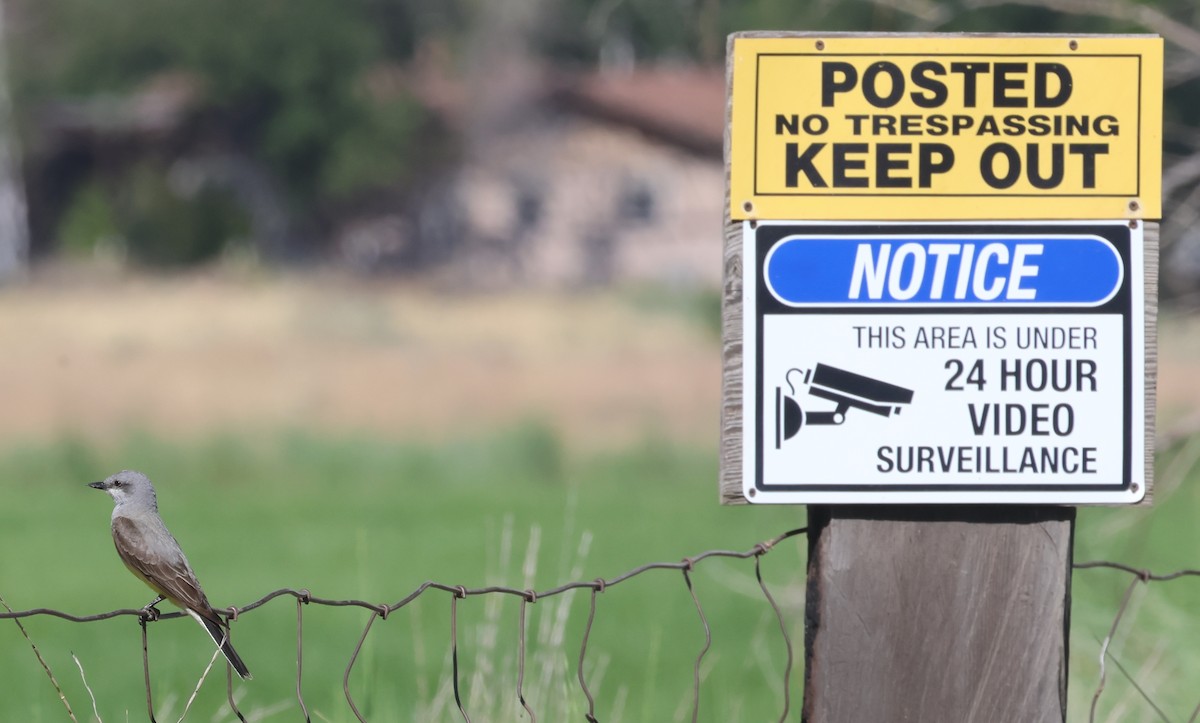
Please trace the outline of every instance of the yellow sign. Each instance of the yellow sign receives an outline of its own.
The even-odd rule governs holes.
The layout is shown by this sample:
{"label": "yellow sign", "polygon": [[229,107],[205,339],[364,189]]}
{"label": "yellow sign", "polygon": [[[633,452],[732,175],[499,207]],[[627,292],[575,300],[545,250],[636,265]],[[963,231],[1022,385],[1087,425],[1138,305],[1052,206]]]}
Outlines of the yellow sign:
{"label": "yellow sign", "polygon": [[1162,39],[1154,36],[794,36],[734,38],[732,43],[730,173],[730,210],[732,219],[839,220],[1112,219],[1161,217]]}

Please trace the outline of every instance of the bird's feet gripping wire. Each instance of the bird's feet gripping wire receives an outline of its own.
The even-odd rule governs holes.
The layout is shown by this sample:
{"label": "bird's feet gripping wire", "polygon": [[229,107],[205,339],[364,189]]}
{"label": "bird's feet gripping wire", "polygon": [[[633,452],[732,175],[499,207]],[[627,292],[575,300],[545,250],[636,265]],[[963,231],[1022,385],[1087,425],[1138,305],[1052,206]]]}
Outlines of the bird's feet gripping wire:
{"label": "bird's feet gripping wire", "polygon": [[157,609],[156,605],[166,599],[164,596],[160,595],[142,608],[141,614],[142,620],[156,621],[160,618],[161,612]]}

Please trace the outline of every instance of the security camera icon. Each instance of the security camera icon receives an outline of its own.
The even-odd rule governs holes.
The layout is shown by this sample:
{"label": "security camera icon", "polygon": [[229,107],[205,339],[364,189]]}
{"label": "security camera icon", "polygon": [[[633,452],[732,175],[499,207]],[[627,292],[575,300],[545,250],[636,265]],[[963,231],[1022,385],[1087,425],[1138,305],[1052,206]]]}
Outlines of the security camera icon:
{"label": "security camera icon", "polygon": [[[778,450],[784,441],[793,437],[806,425],[842,425],[850,408],[855,408],[886,417],[898,414],[903,406],[911,403],[914,394],[912,390],[873,378],[817,362],[814,368],[806,370],[794,368],[785,373],[785,381],[791,392],[791,396],[785,394],[782,387],[776,387],[776,423],[775,446]],[[792,379],[802,376],[801,383],[809,386],[809,395],[834,402],[837,407],[831,411],[805,411],[794,397],[797,392]]]}

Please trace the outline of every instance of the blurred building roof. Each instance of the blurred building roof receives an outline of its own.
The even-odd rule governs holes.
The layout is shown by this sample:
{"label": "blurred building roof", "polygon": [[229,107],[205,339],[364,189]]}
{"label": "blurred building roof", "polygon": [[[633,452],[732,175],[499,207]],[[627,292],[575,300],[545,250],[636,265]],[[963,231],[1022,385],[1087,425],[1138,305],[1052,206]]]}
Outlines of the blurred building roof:
{"label": "blurred building roof", "polygon": [[725,122],[725,78],[723,69],[681,66],[642,68],[625,71],[598,72],[562,80],[555,96],[574,109],[609,121],[636,128],[663,141],[679,145],[705,155],[721,157]]}
{"label": "blurred building roof", "polygon": [[[487,86],[503,85],[509,90],[507,119],[511,120],[521,106],[530,112],[537,106],[552,105],[576,113],[640,131],[662,142],[718,159],[722,156],[725,115],[725,77],[723,68],[674,65],[637,67],[633,69],[551,73],[536,67],[498,67],[488,74]],[[478,100],[470,90],[469,83],[443,72],[444,65],[434,62],[419,62],[409,69],[385,69],[375,77],[374,88],[394,91],[398,86],[413,94],[425,106],[459,128],[471,125],[469,114],[480,112]],[[518,82],[512,75],[523,75]]]}

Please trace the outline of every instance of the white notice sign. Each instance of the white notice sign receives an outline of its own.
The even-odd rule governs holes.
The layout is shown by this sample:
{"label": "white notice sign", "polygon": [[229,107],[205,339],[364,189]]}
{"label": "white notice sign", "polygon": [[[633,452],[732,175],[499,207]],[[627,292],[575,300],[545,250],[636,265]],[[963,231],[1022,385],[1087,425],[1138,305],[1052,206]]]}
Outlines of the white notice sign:
{"label": "white notice sign", "polygon": [[808,503],[1130,503],[1144,495],[1143,402],[1144,348],[1141,231],[1126,223],[954,224],[805,224],[780,222],[745,225],[745,494],[753,502]]}

